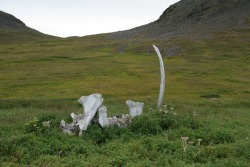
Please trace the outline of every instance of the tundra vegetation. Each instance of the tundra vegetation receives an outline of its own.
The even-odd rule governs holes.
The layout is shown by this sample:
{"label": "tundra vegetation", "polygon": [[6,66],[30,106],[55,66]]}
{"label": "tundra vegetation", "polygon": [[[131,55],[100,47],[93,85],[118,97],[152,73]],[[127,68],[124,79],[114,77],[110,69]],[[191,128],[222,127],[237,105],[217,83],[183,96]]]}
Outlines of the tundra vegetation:
{"label": "tundra vegetation", "polygon": [[[250,87],[249,30],[238,30],[212,34],[211,38],[195,39],[189,37],[166,40],[111,40],[105,39],[106,34],[86,37],[61,39],[55,38],[42,39],[30,36],[23,40],[24,34],[15,34],[15,40],[5,40],[9,31],[2,31],[0,51],[0,166],[163,166],[249,166],[250,148],[249,133],[250,119]],[[129,99],[144,102],[144,110],[141,116],[134,119],[130,125],[122,128],[115,127],[103,128],[93,124],[80,136],[63,134],[59,126],[61,120],[72,122],[70,113],[82,114],[82,107],[77,101],[80,97],[93,93],[102,93],[104,100],[103,104],[107,107],[108,116],[129,112],[125,102]],[[156,110],[156,104],[159,91],[160,76],[159,71],[159,60],[151,45],[156,45],[162,52],[164,57],[164,49],[173,46],[180,46],[181,50],[177,56],[163,58],[166,74],[166,86],[163,103],[164,107]],[[50,120],[49,124],[43,123]]]}

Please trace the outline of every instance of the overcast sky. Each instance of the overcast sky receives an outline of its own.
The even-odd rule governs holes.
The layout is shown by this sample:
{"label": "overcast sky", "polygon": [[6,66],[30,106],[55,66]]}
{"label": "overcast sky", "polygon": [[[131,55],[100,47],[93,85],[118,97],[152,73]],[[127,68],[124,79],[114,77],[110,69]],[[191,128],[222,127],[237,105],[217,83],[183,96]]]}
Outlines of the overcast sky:
{"label": "overcast sky", "polygon": [[62,37],[75,36],[80,36],[124,30],[136,27],[154,21],[159,18],[159,17],[167,7],[179,1],[180,0],[0,0],[0,10],[11,14],[23,21],[26,25],[39,31],[48,34]]}

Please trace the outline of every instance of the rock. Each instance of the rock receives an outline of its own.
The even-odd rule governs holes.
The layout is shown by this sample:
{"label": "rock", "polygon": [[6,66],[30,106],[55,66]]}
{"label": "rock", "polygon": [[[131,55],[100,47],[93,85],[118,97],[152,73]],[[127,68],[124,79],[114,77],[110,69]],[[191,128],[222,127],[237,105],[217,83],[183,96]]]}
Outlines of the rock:
{"label": "rock", "polygon": [[159,18],[159,19],[151,23],[127,30],[113,33],[105,38],[112,39],[169,39],[169,38],[186,36],[187,37],[196,38],[205,36],[206,37],[215,32],[227,31],[231,29],[242,29],[249,28],[249,23],[246,21],[250,19],[250,0],[181,0],[167,8]]}

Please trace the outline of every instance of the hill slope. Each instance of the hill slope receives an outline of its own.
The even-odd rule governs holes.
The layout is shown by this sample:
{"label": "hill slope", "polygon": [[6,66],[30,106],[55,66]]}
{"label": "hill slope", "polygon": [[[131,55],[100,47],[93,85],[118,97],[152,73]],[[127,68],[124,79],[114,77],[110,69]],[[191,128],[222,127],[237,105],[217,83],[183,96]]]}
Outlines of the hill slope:
{"label": "hill slope", "polygon": [[40,32],[31,28],[26,26],[23,22],[14,16],[5,12],[1,11],[0,12],[0,37],[1,35],[0,43],[7,43],[28,42],[40,39],[49,39],[53,37]]}
{"label": "hill slope", "polygon": [[2,11],[0,11],[0,28],[3,29],[7,29],[5,28],[12,29],[18,29],[23,28],[28,29],[28,28],[23,22],[12,15],[9,14]]}
{"label": "hill slope", "polygon": [[249,28],[250,14],[250,0],[182,0],[172,5],[163,12],[159,19],[149,24],[145,25],[129,30],[118,32],[111,34],[110,38],[116,39],[137,38],[165,38],[194,34],[196,35],[201,34],[206,34],[211,32],[228,30],[231,29],[240,29]]}

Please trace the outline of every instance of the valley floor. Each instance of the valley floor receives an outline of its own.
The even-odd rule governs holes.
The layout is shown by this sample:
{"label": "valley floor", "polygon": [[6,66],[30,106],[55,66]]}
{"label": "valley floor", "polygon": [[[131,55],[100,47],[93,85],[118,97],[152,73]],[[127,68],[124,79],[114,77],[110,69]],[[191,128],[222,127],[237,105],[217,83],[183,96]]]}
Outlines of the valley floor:
{"label": "valley floor", "polygon": [[[66,39],[36,39],[24,42],[10,41],[6,42],[0,41],[0,166],[176,166],[249,166],[250,162],[249,120],[250,96],[250,70],[249,29],[214,34],[210,39],[175,38],[168,41],[146,40],[128,40],[120,41],[105,39],[105,35]],[[59,125],[61,118],[70,122],[70,112],[81,113],[83,108],[76,102],[80,96],[92,94],[93,93],[101,93],[104,98],[104,103],[108,110],[108,115],[127,113],[128,109],[125,104],[125,100],[143,101],[145,106],[143,115],[135,119],[132,124],[124,128],[113,127],[108,129],[102,129],[98,126],[92,124],[82,137],[65,135],[60,130]],[[164,57],[166,76],[166,90],[164,104],[168,105],[168,113],[155,109],[156,101],[158,95],[160,78],[158,59],[152,48],[152,44],[158,45]],[[179,51],[174,57],[166,57],[166,49],[178,45]],[[47,128],[42,126],[43,120],[51,120],[51,127]],[[181,137],[188,137],[187,145],[182,141]]]}

